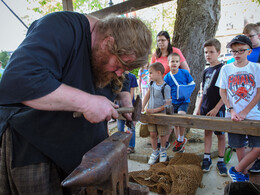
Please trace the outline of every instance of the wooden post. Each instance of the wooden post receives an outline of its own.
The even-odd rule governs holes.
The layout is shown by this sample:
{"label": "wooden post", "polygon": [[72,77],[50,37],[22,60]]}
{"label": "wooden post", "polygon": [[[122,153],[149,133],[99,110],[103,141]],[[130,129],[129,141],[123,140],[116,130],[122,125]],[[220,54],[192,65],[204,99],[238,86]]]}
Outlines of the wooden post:
{"label": "wooden post", "polygon": [[72,0],[62,0],[63,8],[64,11],[73,11],[73,5]]}

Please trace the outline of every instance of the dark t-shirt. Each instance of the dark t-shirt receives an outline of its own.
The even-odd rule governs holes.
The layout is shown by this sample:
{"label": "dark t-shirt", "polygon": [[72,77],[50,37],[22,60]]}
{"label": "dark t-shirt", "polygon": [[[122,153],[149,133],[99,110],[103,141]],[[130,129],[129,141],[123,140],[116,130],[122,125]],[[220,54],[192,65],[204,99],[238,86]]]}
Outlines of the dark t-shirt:
{"label": "dark t-shirt", "polygon": [[[220,70],[223,65],[224,64],[220,64],[213,67],[208,67],[208,68],[204,70],[203,75],[202,90],[203,88],[203,98],[201,108],[201,115],[205,115],[211,110],[215,107],[221,98],[219,94],[219,88],[215,86]],[[224,104],[220,109],[220,111],[225,111],[225,109]]]}
{"label": "dark t-shirt", "polygon": [[[137,80],[135,75],[129,72],[128,75],[129,80],[130,84],[130,88],[133,88],[138,87]],[[135,98],[135,95],[134,95],[132,100],[132,104],[134,104],[135,100],[134,96]],[[130,90],[129,91],[130,93]]]}
{"label": "dark t-shirt", "polygon": [[[72,112],[54,111],[42,111],[23,106],[20,102],[37,98],[47,95],[59,87],[63,83],[92,94],[103,95],[113,101],[116,95],[114,94],[109,86],[102,89],[96,89],[92,78],[91,61],[91,35],[89,23],[85,15],[73,12],[57,12],[47,15],[31,24],[25,39],[13,54],[0,83],[0,124],[0,136],[5,129],[7,125],[11,128],[14,147],[13,148],[13,167],[22,166],[34,163],[53,161],[55,163],[65,171],[69,173],[79,164],[83,155],[89,150],[102,141],[107,137],[107,123],[103,122],[96,124],[89,123],[84,117],[77,118],[73,118]],[[129,86],[125,86],[125,90],[129,90]]]}

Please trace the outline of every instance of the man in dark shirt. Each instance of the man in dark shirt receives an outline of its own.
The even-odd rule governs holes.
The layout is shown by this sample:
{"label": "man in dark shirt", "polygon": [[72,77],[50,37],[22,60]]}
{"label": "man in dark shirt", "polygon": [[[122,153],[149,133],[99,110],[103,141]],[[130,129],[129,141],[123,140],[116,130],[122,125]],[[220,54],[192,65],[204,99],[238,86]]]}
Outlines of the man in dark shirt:
{"label": "man in dark shirt", "polygon": [[[118,114],[116,110],[117,106],[111,102],[117,97],[122,100],[122,106],[132,106],[127,84],[123,84],[123,71],[130,70],[147,64],[148,56],[150,52],[152,39],[150,31],[140,20],[132,18],[109,17],[105,19],[99,20],[93,17],[73,12],[58,12],[47,15],[31,24],[24,40],[13,54],[2,78],[0,85],[0,134],[1,138],[0,181],[0,194],[71,194],[60,187],[60,183],[80,162],[84,154],[107,137],[107,122],[112,118],[117,118]],[[73,118],[73,111],[82,112],[85,117]],[[131,115],[127,114],[126,118],[131,121]]]}

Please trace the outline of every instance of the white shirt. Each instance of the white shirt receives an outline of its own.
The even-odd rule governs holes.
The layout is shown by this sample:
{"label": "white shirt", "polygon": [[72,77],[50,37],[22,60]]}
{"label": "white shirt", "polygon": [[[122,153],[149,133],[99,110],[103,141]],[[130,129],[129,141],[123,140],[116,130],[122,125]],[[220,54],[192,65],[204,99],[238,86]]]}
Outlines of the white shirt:
{"label": "white shirt", "polygon": [[[242,111],[252,100],[255,96],[257,92],[257,88],[260,88],[260,67],[258,63],[249,62],[246,66],[242,67],[236,67],[233,63],[223,66],[220,72],[216,85],[220,88],[227,90],[227,98],[229,102],[231,107],[233,107],[235,112],[238,113]],[[256,120],[260,120],[260,110],[258,109],[258,105],[257,105],[247,114],[246,119]],[[231,117],[229,112],[226,112],[226,117]]]}

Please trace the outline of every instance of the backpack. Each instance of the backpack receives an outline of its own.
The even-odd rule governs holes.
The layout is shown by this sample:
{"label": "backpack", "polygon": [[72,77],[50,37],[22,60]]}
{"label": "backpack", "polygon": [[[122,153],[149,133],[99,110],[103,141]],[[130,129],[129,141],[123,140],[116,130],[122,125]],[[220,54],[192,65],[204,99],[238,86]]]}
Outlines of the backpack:
{"label": "backpack", "polygon": [[[164,101],[165,99],[164,90],[166,85],[168,84],[164,82],[163,86],[162,86],[161,91]],[[150,83],[150,86],[152,86],[153,82],[152,80]]]}

